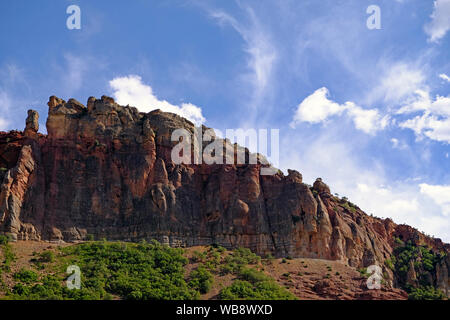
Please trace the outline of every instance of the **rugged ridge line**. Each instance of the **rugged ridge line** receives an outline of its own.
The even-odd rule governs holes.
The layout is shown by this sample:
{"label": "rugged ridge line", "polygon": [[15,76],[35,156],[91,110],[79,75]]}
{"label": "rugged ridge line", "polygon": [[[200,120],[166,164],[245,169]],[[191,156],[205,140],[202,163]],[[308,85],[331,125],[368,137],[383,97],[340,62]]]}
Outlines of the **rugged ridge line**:
{"label": "rugged ridge line", "polygon": [[[112,98],[103,96],[100,100],[90,96],[86,106],[71,98],[68,102],[53,96],[48,101],[47,135],[39,134],[38,113],[29,109],[25,131],[0,132],[0,233],[8,234],[15,240],[80,241],[92,236],[98,239],[137,241],[143,239],[155,239],[172,246],[187,246],[217,244],[230,248],[241,246],[249,248],[261,255],[270,253],[278,257],[285,256],[339,260],[357,268],[375,264],[382,265],[390,286],[394,284],[393,272],[383,264],[392,255],[395,237],[421,245],[427,245],[436,251],[448,253],[450,246],[439,239],[431,238],[408,226],[395,224],[392,220],[371,217],[345,199],[340,199],[332,195],[328,187],[319,177],[312,186],[303,183],[301,173],[290,169],[286,177],[281,171],[272,176],[259,175],[263,160],[254,165],[175,165],[171,159],[171,151],[175,143],[170,140],[172,131],[183,127],[193,133],[194,125],[182,117],[157,110],[143,114],[133,107],[118,105]],[[450,262],[448,258],[440,264],[433,280],[440,289],[449,294]],[[219,140],[225,148],[241,148],[225,140]]]}

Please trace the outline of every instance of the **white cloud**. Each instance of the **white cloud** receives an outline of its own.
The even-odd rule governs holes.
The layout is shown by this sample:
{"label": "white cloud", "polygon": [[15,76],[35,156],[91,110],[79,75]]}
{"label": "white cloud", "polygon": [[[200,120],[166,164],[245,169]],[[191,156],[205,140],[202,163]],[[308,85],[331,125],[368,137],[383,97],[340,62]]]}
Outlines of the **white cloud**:
{"label": "white cloud", "polygon": [[353,119],[354,124],[356,128],[368,134],[374,134],[378,131],[386,128],[390,121],[390,117],[386,115],[387,116],[382,117],[377,109],[364,109],[351,103],[347,103],[350,107],[348,108],[348,112],[349,116]]}
{"label": "white cloud", "polygon": [[0,91],[0,115],[1,113],[0,120],[0,131],[5,131],[8,129],[9,121],[3,117],[6,116],[4,115],[8,116],[10,107],[11,107],[11,101],[8,95],[5,91]]}
{"label": "white cloud", "polygon": [[299,104],[297,109],[294,115],[293,121],[290,125],[295,126],[296,123],[300,122],[319,123],[326,120],[329,117],[341,113],[345,110],[345,106],[339,105],[339,104],[328,99],[329,92],[327,88],[322,87],[306,98]]}
{"label": "white cloud", "polygon": [[5,131],[7,130],[8,122],[7,120],[0,118],[0,131]]}
{"label": "white cloud", "polygon": [[447,75],[443,73],[439,75],[440,78],[448,82],[450,82],[450,77]]}
{"label": "white cloud", "polygon": [[400,103],[407,99],[418,90],[424,88],[425,77],[422,70],[406,63],[402,62],[386,66],[386,71],[382,77],[379,85],[375,87],[369,95],[369,102],[379,100],[381,100],[387,103],[395,104]]}
{"label": "white cloud", "polygon": [[425,26],[425,31],[429,38],[428,40],[432,42],[436,42],[444,37],[450,29],[450,0],[435,0],[434,3],[434,8],[431,17],[432,20]]}
{"label": "white cloud", "polygon": [[428,92],[420,90],[416,92],[416,96],[408,102],[409,103],[399,109],[398,114],[408,114],[416,112],[422,112],[422,114],[406,120],[398,124],[402,128],[407,128],[413,130],[419,139],[426,137],[433,140],[450,143],[450,96],[448,97],[438,96],[433,100]]}
{"label": "white cloud", "polygon": [[392,148],[402,150],[404,150],[408,148],[408,145],[403,141],[398,140],[400,139],[395,138],[391,138],[390,140],[392,144]]}
{"label": "white cloud", "polygon": [[450,118],[443,119],[443,120],[435,116],[426,113],[424,114],[413,118],[400,123],[400,128],[408,128],[414,131],[417,137],[420,139],[424,136],[428,137],[430,139],[442,142],[450,143]]}
{"label": "white cloud", "polygon": [[113,96],[119,104],[126,105],[128,104],[136,107],[143,112],[148,112],[157,109],[161,109],[162,111],[175,113],[192,121],[197,125],[199,125],[205,121],[200,108],[190,103],[182,103],[180,106],[171,104],[165,100],[159,100],[154,94],[151,86],[144,84],[140,76],[134,75],[130,75],[125,77],[118,77],[108,82],[113,91]]}
{"label": "white cloud", "polygon": [[368,134],[374,134],[379,130],[384,129],[389,123],[389,117],[387,116],[382,117],[377,109],[364,109],[351,102],[347,102],[343,104],[339,104],[329,99],[329,92],[327,88],[322,87],[306,98],[299,104],[290,125],[294,127],[301,122],[318,123],[326,121],[330,117],[341,114],[345,112],[352,120],[356,128]]}
{"label": "white cloud", "polygon": [[431,198],[437,204],[442,208],[442,211],[445,216],[450,216],[450,186],[442,185],[431,185],[423,183],[419,185],[421,193]]}
{"label": "white cloud", "polygon": [[[397,223],[405,223],[431,235],[439,237],[448,242],[450,238],[449,218],[443,214],[443,206],[423,192],[420,186],[413,181],[393,182],[378,163],[368,163],[358,158],[359,151],[347,141],[341,141],[335,132],[327,131],[314,138],[311,143],[303,143],[309,137],[285,136],[280,149],[282,153],[281,162],[281,167],[284,171],[289,168],[297,169],[301,172],[306,183],[311,183],[318,177],[322,177],[325,183],[329,185],[332,193],[337,193],[341,196],[347,196],[349,200],[361,207],[366,213],[385,218],[390,217]],[[444,199],[450,199],[449,195]]]}
{"label": "white cloud", "polygon": [[78,90],[83,86],[84,75],[86,75],[88,68],[88,63],[85,58],[84,58],[70,54],[64,54],[64,58],[66,63],[66,70],[64,70],[64,79],[63,77],[65,92],[69,93],[68,96],[71,96]]}
{"label": "white cloud", "polygon": [[220,10],[215,10],[210,12],[210,16],[218,21],[222,24],[228,24],[239,33],[246,44],[244,50],[249,55],[248,66],[251,71],[250,80],[254,87],[256,95],[260,95],[267,86],[273,70],[273,66],[277,57],[277,52],[275,47],[273,46],[268,33],[264,31],[262,26],[251,8],[247,7],[245,11],[250,22],[246,25],[239,22],[232,16]]}
{"label": "white cloud", "polygon": [[231,26],[239,35],[243,41],[243,50],[246,57],[244,67],[239,69],[236,75],[232,90],[236,91],[234,95],[239,99],[239,105],[247,109],[246,116],[239,118],[239,126],[246,127],[264,126],[264,123],[270,123],[272,119],[270,111],[274,108],[274,93],[278,88],[278,84],[275,80],[275,68],[279,58],[278,46],[274,44],[276,40],[272,35],[273,29],[270,24],[267,24],[267,18],[263,19],[255,14],[255,11],[247,3],[238,1],[237,4],[240,8],[239,15],[233,16],[220,9],[207,9],[209,16],[215,20],[220,26]]}

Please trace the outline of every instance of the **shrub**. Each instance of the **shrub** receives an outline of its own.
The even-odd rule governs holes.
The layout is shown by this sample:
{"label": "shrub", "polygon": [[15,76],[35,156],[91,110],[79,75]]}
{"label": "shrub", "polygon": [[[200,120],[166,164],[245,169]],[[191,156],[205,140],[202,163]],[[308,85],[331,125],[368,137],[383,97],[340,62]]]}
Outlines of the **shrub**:
{"label": "shrub", "polygon": [[89,241],[94,241],[94,235],[92,234],[87,234],[86,236],[86,240]]}
{"label": "shrub", "polygon": [[13,275],[13,278],[17,281],[28,284],[37,281],[38,277],[38,276],[35,272],[31,270],[21,269],[21,270]]}
{"label": "shrub", "polygon": [[196,250],[196,251],[193,252],[193,256],[192,258],[193,262],[202,262],[206,260],[206,254],[205,252],[201,252]]}
{"label": "shrub", "polygon": [[7,236],[5,235],[0,235],[0,245],[5,245],[9,243],[9,240]]}
{"label": "shrub", "polygon": [[200,292],[200,293],[205,294],[209,292],[212,286],[213,280],[213,276],[205,267],[201,266],[195,270],[191,272],[189,286],[192,288],[194,288]]}
{"label": "shrub", "polygon": [[267,276],[263,273],[253,268],[244,268],[239,274],[239,278],[250,282],[253,283],[269,280],[269,277]]}
{"label": "shrub", "polygon": [[269,260],[273,260],[274,258],[274,257],[271,253],[267,253],[265,256],[265,259]]}
{"label": "shrub", "polygon": [[[181,249],[176,249],[163,246],[156,242],[147,244],[114,243],[102,242],[87,242],[60,249],[65,258],[55,261],[61,273],[44,277],[38,282],[37,275],[32,271],[24,270],[14,275],[14,279],[24,286],[18,286],[12,293],[12,299],[63,299],[88,300],[109,299],[113,296],[118,296],[124,299],[140,299],[144,300],[155,299],[187,299],[195,299],[199,297],[198,289],[189,286],[184,277],[184,266],[188,262]],[[78,290],[69,290],[65,285],[64,281],[66,276],[65,271],[68,264],[77,264],[82,271],[82,288]]]}
{"label": "shrub", "polygon": [[395,258],[395,257],[390,258],[392,259],[387,259],[385,260],[385,264],[389,269],[394,270],[395,270],[394,264]]}
{"label": "shrub", "polygon": [[251,264],[258,264],[261,260],[261,258],[246,248],[238,248],[233,251],[233,253],[225,258],[225,264],[221,268],[223,274],[230,273],[234,273],[238,272],[245,266]]}
{"label": "shrub", "polygon": [[55,255],[53,251],[46,250],[40,254],[40,261],[43,262],[53,262],[55,258]]}
{"label": "shrub", "polygon": [[408,299],[413,300],[441,300],[445,298],[446,297],[444,293],[437,289],[431,286],[422,286],[424,287],[412,288],[410,291],[409,296],[408,294]]}
{"label": "shrub", "polygon": [[358,271],[362,277],[368,278],[371,275],[367,272],[367,268],[362,268],[358,269]]}
{"label": "shrub", "polygon": [[3,264],[2,269],[6,271],[10,271],[10,263],[16,260],[16,257],[13,251],[11,246],[8,242],[8,238],[5,239],[7,240],[2,240],[3,242],[2,248],[3,250]]}
{"label": "shrub", "polygon": [[244,299],[253,300],[293,300],[297,299],[294,295],[284,288],[280,286],[274,281],[264,274],[254,269],[244,269],[239,276],[240,280],[235,280],[230,287],[222,289],[219,296],[221,299],[228,300]]}

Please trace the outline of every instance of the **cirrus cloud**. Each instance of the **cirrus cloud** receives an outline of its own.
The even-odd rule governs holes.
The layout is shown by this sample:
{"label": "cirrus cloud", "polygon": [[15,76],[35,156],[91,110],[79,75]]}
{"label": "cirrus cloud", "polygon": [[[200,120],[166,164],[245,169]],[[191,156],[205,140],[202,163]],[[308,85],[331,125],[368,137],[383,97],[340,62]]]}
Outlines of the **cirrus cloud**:
{"label": "cirrus cloud", "polygon": [[429,42],[436,42],[443,38],[450,29],[450,0],[436,0],[434,3],[434,8],[431,17],[432,20],[425,27],[425,31],[429,37]]}

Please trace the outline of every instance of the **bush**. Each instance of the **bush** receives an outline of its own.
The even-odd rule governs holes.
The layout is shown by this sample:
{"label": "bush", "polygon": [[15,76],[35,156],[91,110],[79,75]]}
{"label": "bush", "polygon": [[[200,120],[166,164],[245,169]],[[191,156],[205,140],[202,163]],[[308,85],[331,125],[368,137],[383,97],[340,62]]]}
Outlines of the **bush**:
{"label": "bush", "polygon": [[243,267],[250,264],[258,264],[261,260],[261,258],[250,250],[246,248],[238,248],[233,251],[233,253],[225,258],[225,264],[220,268],[223,274],[240,272]]}
{"label": "bush", "polygon": [[255,269],[251,268],[243,268],[239,274],[239,278],[250,282],[253,283],[269,280],[270,278],[263,273]]}
{"label": "bush", "polygon": [[21,269],[21,270],[13,275],[13,278],[17,281],[28,284],[37,281],[38,277],[38,276],[35,272],[31,270]]}
{"label": "bush", "polygon": [[9,240],[7,236],[5,235],[0,235],[0,245],[5,245],[9,243]]}
{"label": "bush", "polygon": [[200,293],[205,294],[209,292],[212,286],[213,280],[213,276],[205,267],[201,266],[195,270],[191,272],[189,286],[199,291]]}
{"label": "bush", "polygon": [[55,258],[55,255],[53,251],[46,250],[40,254],[40,261],[43,262],[53,262]]}
{"label": "bush", "polygon": [[86,236],[86,240],[89,241],[94,241],[94,235],[92,234],[87,234]]}
{"label": "bush", "polygon": [[385,261],[385,265],[390,269],[394,271],[395,269],[394,265],[395,261],[395,257],[394,257],[390,259],[386,259]]}
{"label": "bush", "polygon": [[232,285],[228,287],[223,289],[219,295],[220,299],[227,300],[238,300],[242,299],[251,300],[296,300],[297,298],[291,293],[286,289],[280,286],[273,281],[265,281],[257,282],[253,284],[251,282],[242,280],[235,280]]}
{"label": "bush", "polygon": [[10,263],[16,260],[16,257],[12,249],[11,245],[7,242],[8,240],[8,238],[5,239],[7,240],[3,240],[4,242],[3,246],[2,244],[3,258],[3,266],[0,268],[6,271],[10,271]]}
{"label": "bush", "polygon": [[[202,277],[204,273],[198,272],[197,278],[200,284],[198,289],[189,286],[184,277],[184,267],[187,262],[182,250],[167,247],[155,242],[148,244],[140,244],[97,242],[86,242],[80,244],[60,249],[64,257],[55,261],[60,274],[50,275],[38,280],[37,274],[29,270],[22,270],[14,275],[14,279],[19,282],[11,294],[13,299],[63,299],[88,300],[109,299],[113,296],[118,296],[124,299],[137,299],[141,300],[158,299],[172,300],[183,299],[189,300],[199,298],[199,290],[207,289],[207,284]],[[74,263],[79,266],[82,272],[82,288],[78,290],[69,290],[65,285],[66,267]]]}
{"label": "bush", "polygon": [[437,289],[431,286],[422,286],[424,287],[412,288],[410,291],[409,296],[408,294],[408,299],[413,300],[441,300],[445,298],[446,297],[444,293]]}
{"label": "bush", "polygon": [[239,280],[235,280],[230,287],[222,289],[219,295],[221,299],[228,300],[244,299],[257,300],[293,300],[297,298],[294,295],[284,288],[280,286],[274,281],[262,272],[259,271],[253,268],[243,268],[239,274]]}

